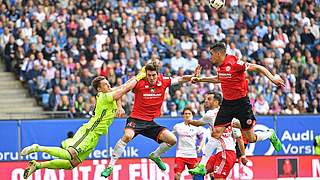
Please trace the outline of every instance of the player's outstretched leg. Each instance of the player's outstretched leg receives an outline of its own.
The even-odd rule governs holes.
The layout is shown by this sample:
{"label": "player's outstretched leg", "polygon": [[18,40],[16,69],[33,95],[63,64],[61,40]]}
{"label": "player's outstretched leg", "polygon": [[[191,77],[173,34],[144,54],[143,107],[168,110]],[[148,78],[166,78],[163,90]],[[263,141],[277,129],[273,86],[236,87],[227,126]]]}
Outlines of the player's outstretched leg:
{"label": "player's outstretched leg", "polygon": [[37,162],[34,160],[30,161],[29,162],[26,169],[25,170],[23,175],[24,179],[27,179],[30,175],[31,177],[31,174],[37,170],[36,166]]}
{"label": "player's outstretched leg", "polygon": [[190,169],[188,172],[193,175],[205,175],[206,173],[206,165],[212,154],[216,148],[217,147],[220,145],[220,141],[218,139],[211,137],[207,143],[204,149],[204,152],[200,162],[194,169]]}
{"label": "player's outstretched leg", "polygon": [[[113,168],[116,162],[119,158],[125,149],[126,146],[129,141],[127,138],[126,140],[128,140],[127,142],[125,142],[121,139],[119,139],[114,148],[114,150],[111,157],[110,162],[108,166],[101,174],[101,176],[106,178],[112,174]],[[127,131],[131,131],[129,130],[124,130]],[[134,135],[133,133],[132,138]],[[126,138],[126,133],[125,136]],[[131,138],[130,138],[129,139],[133,139]]]}
{"label": "player's outstretched leg", "polygon": [[41,146],[37,144],[33,144],[33,145],[26,147],[21,151],[21,155],[23,156],[27,155],[31,153],[38,152],[44,152],[56,157],[67,160],[71,160],[71,158],[70,153],[66,150],[59,147],[51,147]]}
{"label": "player's outstretched leg", "polygon": [[271,134],[271,135],[269,139],[272,144],[277,152],[279,152],[282,148],[282,144],[278,137],[277,136],[274,130],[272,129],[267,130],[272,133]]}
{"label": "player's outstretched leg", "polygon": [[166,167],[160,157],[163,153],[164,153],[171,149],[170,148],[176,144],[177,140],[176,136],[170,131],[165,128],[163,130],[163,127],[159,126],[158,131],[159,129],[159,134],[154,134],[157,135],[153,138],[158,141],[157,137],[159,136],[159,140],[162,141],[162,142],[156,150],[149,154],[149,159],[156,163],[160,170],[165,171],[166,169]]}
{"label": "player's outstretched leg", "polygon": [[40,151],[39,150],[39,145],[37,144],[33,144],[30,146],[25,147],[21,152],[21,155],[24,156],[25,156],[32,153]]}
{"label": "player's outstretched leg", "polygon": [[155,157],[155,153],[153,152],[150,154],[149,154],[148,158],[152,160],[152,161],[156,163],[159,168],[164,171],[166,170],[166,166],[165,165],[161,159],[160,157]]}

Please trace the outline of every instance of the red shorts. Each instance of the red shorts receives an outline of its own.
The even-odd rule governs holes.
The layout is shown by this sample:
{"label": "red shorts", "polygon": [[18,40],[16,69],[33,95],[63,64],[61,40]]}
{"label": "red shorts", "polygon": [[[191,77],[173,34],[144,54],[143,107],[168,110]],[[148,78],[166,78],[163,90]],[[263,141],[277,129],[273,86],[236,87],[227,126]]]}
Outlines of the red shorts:
{"label": "red shorts", "polygon": [[175,160],[174,173],[177,174],[175,173],[180,173],[184,171],[185,167],[186,164],[188,168],[189,169],[194,169],[198,162],[198,159],[196,158],[188,158],[176,157]]}
{"label": "red shorts", "polygon": [[227,151],[222,151],[217,153],[217,154],[211,156],[207,163],[206,167],[207,173],[214,173],[214,177],[217,178],[227,178],[227,177],[234,165],[236,161],[236,155],[235,151],[229,150],[225,150]]}

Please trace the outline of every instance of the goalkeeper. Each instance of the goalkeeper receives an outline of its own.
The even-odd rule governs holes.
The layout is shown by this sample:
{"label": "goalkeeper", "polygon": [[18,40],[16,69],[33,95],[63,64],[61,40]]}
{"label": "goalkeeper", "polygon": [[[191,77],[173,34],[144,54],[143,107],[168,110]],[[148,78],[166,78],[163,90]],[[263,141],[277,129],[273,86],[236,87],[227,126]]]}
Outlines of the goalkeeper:
{"label": "goalkeeper", "polygon": [[136,77],[129,80],[121,86],[112,89],[105,77],[99,76],[93,79],[92,84],[93,88],[98,92],[96,96],[96,105],[94,111],[93,116],[88,123],[82,125],[78,130],[72,140],[68,142],[66,150],[59,147],[47,147],[36,144],[26,147],[21,151],[21,155],[24,156],[34,152],[45,152],[60,159],[49,160],[51,161],[38,162],[34,160],[29,162],[24,172],[24,178],[26,179],[34,172],[39,169],[47,168],[50,169],[72,169],[80,164],[95,148],[101,135],[106,135],[108,132],[108,127],[112,124],[118,105],[118,114],[120,109],[121,114],[123,114],[123,110],[120,101],[116,102],[118,100],[126,93],[135,87],[136,83],[141,79],[143,79],[146,75],[144,67]]}

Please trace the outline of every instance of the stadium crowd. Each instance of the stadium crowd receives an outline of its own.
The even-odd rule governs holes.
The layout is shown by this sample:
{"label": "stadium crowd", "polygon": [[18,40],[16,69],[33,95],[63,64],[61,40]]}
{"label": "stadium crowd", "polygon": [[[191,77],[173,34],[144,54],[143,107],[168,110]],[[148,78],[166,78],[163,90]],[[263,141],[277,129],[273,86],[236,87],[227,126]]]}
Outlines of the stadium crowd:
{"label": "stadium crowd", "polygon": [[[137,73],[142,66],[150,59],[161,59],[161,72],[166,76],[177,76],[185,74],[192,74],[198,63],[203,67],[201,76],[216,75],[216,69],[209,61],[209,50],[212,43],[220,41],[227,43],[227,54],[233,54],[246,61],[263,65],[274,73],[280,74],[285,81],[286,87],[276,88],[264,77],[257,73],[248,74],[249,86],[248,93],[256,114],[281,114],[320,113],[320,64],[319,1],[305,0],[288,1],[284,0],[235,0],[227,1],[227,6],[217,12],[208,6],[208,0],[157,1],[129,0],[78,0],[74,1],[64,0],[0,0],[0,53],[7,72],[15,72],[17,76],[26,86],[31,94],[45,109],[55,111],[69,111],[76,117],[89,117],[95,105],[94,93],[90,83],[93,77],[100,75],[106,76],[112,86],[119,86]],[[166,95],[162,109],[163,115],[178,116],[185,106],[190,106],[198,114],[203,115],[205,110],[202,104],[204,94],[210,90],[220,90],[219,85],[204,83],[194,84],[189,83],[181,85],[172,86]],[[130,113],[134,95],[130,91],[122,100],[126,113]]]}

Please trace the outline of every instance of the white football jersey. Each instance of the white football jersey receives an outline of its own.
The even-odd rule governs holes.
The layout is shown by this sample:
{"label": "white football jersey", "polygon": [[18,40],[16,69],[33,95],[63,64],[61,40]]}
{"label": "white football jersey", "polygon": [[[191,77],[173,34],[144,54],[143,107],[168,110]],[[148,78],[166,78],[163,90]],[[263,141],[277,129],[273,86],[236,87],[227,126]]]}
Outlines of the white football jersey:
{"label": "white football jersey", "polygon": [[176,134],[178,139],[176,147],[176,157],[193,158],[197,158],[196,146],[196,142],[197,138],[200,138],[203,134],[203,128],[197,127],[192,125],[188,126],[183,122],[175,125],[173,129],[174,134]]}
{"label": "white football jersey", "polygon": [[208,110],[200,120],[204,121],[204,122],[208,123],[209,126],[211,130],[214,128],[214,124],[216,119],[217,113],[218,115],[219,108],[215,108],[217,109],[209,110]]}
{"label": "white football jersey", "polygon": [[[233,129],[237,129],[238,128],[233,128],[230,126],[228,126],[223,133],[219,141],[220,141],[221,146],[218,146],[217,148],[217,152],[219,152],[225,150],[230,150],[235,151],[235,139],[236,135],[234,135],[234,133]],[[238,130],[240,131],[239,128]]]}

